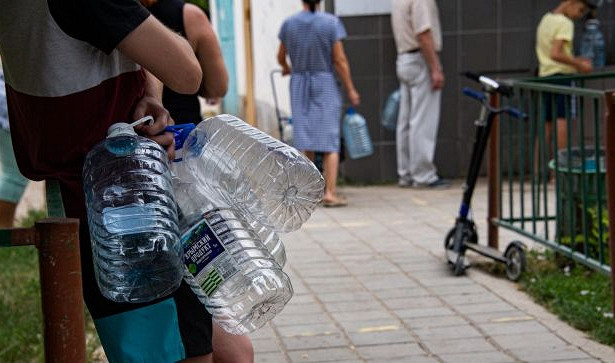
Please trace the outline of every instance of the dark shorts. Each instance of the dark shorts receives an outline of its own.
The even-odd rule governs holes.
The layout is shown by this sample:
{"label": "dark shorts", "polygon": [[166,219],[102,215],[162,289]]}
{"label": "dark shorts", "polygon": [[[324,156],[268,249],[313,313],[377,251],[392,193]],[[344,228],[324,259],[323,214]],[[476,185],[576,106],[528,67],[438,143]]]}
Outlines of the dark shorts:
{"label": "dark shorts", "polygon": [[174,362],[187,358],[208,354],[212,352],[212,318],[203,305],[185,282],[181,284],[177,291],[170,296],[144,304],[117,303],[109,300],[101,294],[94,276],[91,247],[87,221],[83,188],[80,180],[67,181],[60,181],[62,196],[67,217],[80,218],[80,246],[84,300],[89,311],[92,316],[103,347],[110,362]]}
{"label": "dark shorts", "polygon": [[[546,92],[544,95],[543,102],[545,113],[545,121],[552,121],[554,117],[554,110],[553,106],[555,106],[555,118],[566,118],[566,106],[570,106],[570,116],[574,117],[575,112],[572,97],[561,94],[557,94]],[[546,83],[563,86],[567,86],[569,87],[573,85],[573,81],[566,79],[561,80],[555,79],[546,82]],[[555,74],[554,77],[561,76],[565,76],[562,74]]]}

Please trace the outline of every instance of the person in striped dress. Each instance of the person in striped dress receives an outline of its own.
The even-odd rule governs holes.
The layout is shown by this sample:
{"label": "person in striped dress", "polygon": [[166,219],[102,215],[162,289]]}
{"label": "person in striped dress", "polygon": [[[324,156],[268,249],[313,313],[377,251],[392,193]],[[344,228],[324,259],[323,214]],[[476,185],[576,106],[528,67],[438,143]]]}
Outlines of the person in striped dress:
{"label": "person in striped dress", "polygon": [[[326,185],[322,204],[327,207],[346,206],[346,200],[337,193],[336,186],[339,163],[340,141],[340,123],[342,107],[342,100],[335,73],[338,75],[345,89],[349,101],[354,107],[360,104],[360,97],[354,86],[351,76],[350,69],[341,40],[346,37],[346,32],[339,18],[333,15],[318,11],[320,6],[320,0],[303,0],[304,10],[287,19],[283,24],[279,33],[280,44],[278,54],[278,62],[282,67],[284,75],[291,75],[290,89],[293,124],[293,142],[295,147],[305,153],[313,161],[316,152],[323,152],[323,168]],[[287,63],[287,55],[290,59],[291,65]]]}

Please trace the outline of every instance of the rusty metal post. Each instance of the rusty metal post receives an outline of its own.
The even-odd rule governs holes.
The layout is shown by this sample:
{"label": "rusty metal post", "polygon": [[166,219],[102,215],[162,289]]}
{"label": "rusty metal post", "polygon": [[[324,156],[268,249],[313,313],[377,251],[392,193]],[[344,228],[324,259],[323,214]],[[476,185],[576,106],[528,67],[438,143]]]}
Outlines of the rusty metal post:
{"label": "rusty metal post", "polygon": [[613,311],[615,311],[615,90],[610,90],[605,93],[607,112],[605,120],[605,150],[606,184],[607,200],[609,236],[609,248],[611,272],[612,306]]}
{"label": "rusty metal post", "polygon": [[[497,249],[499,245],[499,233],[498,226],[492,221],[499,217],[500,196],[499,191],[500,184],[499,175],[499,115],[493,119],[489,137],[487,163],[488,191],[488,213],[487,217],[488,239],[488,246]],[[490,96],[490,105],[495,108],[498,108],[500,103],[500,97],[497,93]]]}
{"label": "rusty metal post", "polygon": [[35,227],[38,238],[41,295],[44,323],[45,358],[46,362],[86,362],[85,337],[85,326],[79,243],[79,223],[78,219],[54,218],[49,218],[36,222]]}

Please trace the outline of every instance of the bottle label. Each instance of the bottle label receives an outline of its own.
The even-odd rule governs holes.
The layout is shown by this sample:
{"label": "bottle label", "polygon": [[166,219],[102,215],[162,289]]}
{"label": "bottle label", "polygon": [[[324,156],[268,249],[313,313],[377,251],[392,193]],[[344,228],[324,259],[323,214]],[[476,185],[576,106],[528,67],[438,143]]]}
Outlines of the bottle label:
{"label": "bottle label", "polygon": [[124,234],[150,231],[157,226],[159,213],[153,204],[147,204],[143,205],[137,204],[131,204],[119,207],[108,207],[104,208],[102,213],[103,223],[107,231],[112,234]]}
{"label": "bottle label", "polygon": [[206,219],[195,225],[182,236],[182,245],[184,249],[184,262],[205,294],[210,297],[224,281],[229,279],[239,271],[232,257],[225,247],[225,246]]}

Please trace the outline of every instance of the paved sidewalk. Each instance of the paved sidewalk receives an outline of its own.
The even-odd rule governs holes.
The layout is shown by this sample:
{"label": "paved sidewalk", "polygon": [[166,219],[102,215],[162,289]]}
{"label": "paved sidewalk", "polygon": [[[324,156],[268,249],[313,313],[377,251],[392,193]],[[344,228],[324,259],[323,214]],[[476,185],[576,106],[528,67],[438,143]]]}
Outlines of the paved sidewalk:
{"label": "paved sidewalk", "polygon": [[[341,189],[350,201],[349,207],[336,209],[319,208],[307,224],[299,231],[284,236],[289,262],[285,269],[293,281],[295,295],[285,310],[268,325],[252,335],[256,352],[256,362],[493,362],[586,362],[615,361],[615,351],[610,347],[599,345],[565,324],[533,302],[513,284],[472,269],[463,277],[452,277],[444,259],[443,238],[453,224],[461,194],[459,182],[452,189],[440,191],[403,189],[394,186],[357,188],[349,187]],[[474,212],[483,244],[485,236],[486,185],[482,180],[477,187]],[[504,246],[518,236],[502,232],[500,244]]]}

